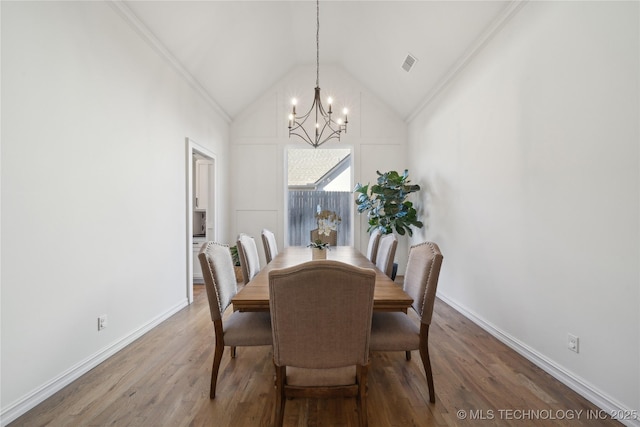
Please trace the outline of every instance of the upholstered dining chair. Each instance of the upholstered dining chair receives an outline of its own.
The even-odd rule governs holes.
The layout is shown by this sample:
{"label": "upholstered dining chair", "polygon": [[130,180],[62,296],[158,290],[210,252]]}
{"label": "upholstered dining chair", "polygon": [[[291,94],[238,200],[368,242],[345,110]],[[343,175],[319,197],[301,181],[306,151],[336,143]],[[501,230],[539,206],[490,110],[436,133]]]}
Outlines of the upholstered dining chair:
{"label": "upholstered dining chair", "polygon": [[393,272],[393,265],[397,244],[397,237],[393,234],[388,234],[381,236],[379,241],[375,263],[378,268],[388,276],[391,277]]}
{"label": "upholstered dining chair", "polygon": [[270,308],[273,336],[273,361],[276,373],[276,402],[274,412],[275,426],[282,426],[286,397],[356,397],[360,426],[367,426],[367,380],[369,341],[375,282],[375,272],[336,261],[323,261],[311,261],[292,267],[274,270],[269,273]]}
{"label": "upholstered dining chair", "polygon": [[370,350],[375,351],[405,351],[406,359],[411,360],[411,350],[419,350],[424,368],[429,390],[430,402],[435,403],[435,396],[432,371],[430,362],[428,346],[428,334],[433,312],[435,297],[443,256],[437,244],[432,242],[424,242],[410,248],[406,271],[404,277],[404,290],[413,300],[412,307],[418,315],[420,322],[419,328],[407,314],[400,312],[377,312],[373,314]]}
{"label": "upholstered dining chair", "polygon": [[276,239],[274,233],[267,229],[263,229],[261,233],[264,250],[265,254],[266,262],[269,263],[274,258],[278,255],[278,249]]}
{"label": "upholstered dining chair", "polygon": [[225,346],[231,346],[231,358],[235,357],[235,346],[257,346],[272,345],[272,336],[269,312],[233,312],[223,321],[223,314],[230,304],[237,291],[237,284],[229,246],[211,241],[204,244],[198,256],[202,268],[212,321],[214,325],[215,339],[215,346],[210,389],[210,399],[215,398],[217,379],[219,369]]}
{"label": "upholstered dining chair", "polygon": [[381,233],[380,229],[376,229],[370,234],[367,250],[366,256],[371,262],[375,264],[377,255],[380,238],[382,233]]}
{"label": "upholstered dining chair", "polygon": [[239,258],[243,275],[243,283],[246,285],[260,270],[260,262],[256,244],[254,238],[244,233],[240,233],[237,239],[237,245]]}

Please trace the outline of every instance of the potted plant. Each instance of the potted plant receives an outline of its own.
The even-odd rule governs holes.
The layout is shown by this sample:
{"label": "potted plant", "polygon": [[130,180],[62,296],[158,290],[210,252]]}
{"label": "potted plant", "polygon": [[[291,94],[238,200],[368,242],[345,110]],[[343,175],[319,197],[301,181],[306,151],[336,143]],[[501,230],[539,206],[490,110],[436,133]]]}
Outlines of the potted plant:
{"label": "potted plant", "polygon": [[308,245],[312,250],[312,260],[322,259],[326,259],[326,252],[331,249],[329,243],[324,242],[318,239],[312,242]]}
{"label": "potted plant", "polygon": [[376,171],[379,177],[376,184],[372,186],[357,184],[355,188],[357,209],[358,213],[367,212],[369,227],[367,231],[369,232],[379,228],[383,234],[389,234],[394,231],[401,235],[408,234],[412,236],[411,226],[422,228],[423,224],[417,217],[417,212],[411,201],[406,200],[409,194],[420,190],[420,185],[410,185],[407,169],[401,176],[396,170],[383,173]]}
{"label": "potted plant", "polygon": [[237,246],[232,246],[229,248],[232,256],[232,260],[233,262],[236,281],[239,282],[243,281],[243,275],[240,262],[238,250]]}
{"label": "potted plant", "polygon": [[[413,232],[411,227],[422,228],[424,224],[417,218],[417,212],[411,201],[407,200],[408,195],[421,190],[419,185],[411,185],[408,176],[408,169],[401,176],[396,170],[383,173],[376,171],[378,175],[377,184],[372,186],[357,184],[355,188],[357,209],[358,213],[367,212],[368,222],[368,232],[378,229],[384,234],[390,234],[394,231],[400,235],[412,236]],[[394,263],[392,276],[394,280],[397,270],[397,264]]]}

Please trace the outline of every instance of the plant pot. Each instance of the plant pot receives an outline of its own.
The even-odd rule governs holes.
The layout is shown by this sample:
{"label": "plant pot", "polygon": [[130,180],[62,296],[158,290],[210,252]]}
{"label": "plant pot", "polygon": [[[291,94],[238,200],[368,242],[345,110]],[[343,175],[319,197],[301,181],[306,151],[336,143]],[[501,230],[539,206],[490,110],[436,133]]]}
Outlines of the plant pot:
{"label": "plant pot", "polygon": [[234,269],[236,280],[236,282],[243,282],[243,275],[241,266],[235,266],[234,264]]}
{"label": "plant pot", "polygon": [[325,260],[327,256],[327,254],[326,256],[327,250],[323,249],[312,248],[312,260]]}

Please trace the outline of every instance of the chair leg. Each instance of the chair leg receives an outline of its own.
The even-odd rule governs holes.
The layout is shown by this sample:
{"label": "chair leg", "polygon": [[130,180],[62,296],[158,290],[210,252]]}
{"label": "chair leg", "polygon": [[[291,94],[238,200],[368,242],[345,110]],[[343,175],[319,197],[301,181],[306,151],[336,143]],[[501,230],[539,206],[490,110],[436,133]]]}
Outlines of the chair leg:
{"label": "chair leg", "polygon": [[216,345],[212,369],[211,383],[210,392],[210,398],[213,399],[215,398],[217,379],[220,364],[224,350],[224,346],[220,346]]}
{"label": "chair leg", "polygon": [[368,365],[364,366],[357,365],[357,369],[358,393],[356,398],[357,402],[357,406],[359,419],[359,427],[368,427],[367,404],[368,383],[367,379],[368,369]]}
{"label": "chair leg", "polygon": [[420,353],[425,372],[429,390],[430,403],[435,403],[435,395],[433,377],[430,361],[429,353],[428,348],[428,335],[429,325],[422,323],[420,331]]}
{"label": "chair leg", "polygon": [[214,400],[215,396],[217,383],[217,378],[221,360],[223,355],[224,349],[224,343],[222,327],[222,323],[219,319],[218,321],[214,321],[215,339],[215,346],[213,363],[212,370],[210,392],[210,398]]}
{"label": "chair leg", "polygon": [[276,382],[275,386],[276,390],[276,400],[274,408],[274,426],[279,427],[283,427],[284,416],[284,412],[285,404],[286,400],[284,394],[284,385],[286,378],[286,367],[283,366],[281,367],[274,365],[276,373]]}
{"label": "chair leg", "polygon": [[406,356],[406,360],[409,361],[411,360],[411,351],[407,351],[405,352]]}
{"label": "chair leg", "polygon": [[236,356],[236,346],[231,346],[231,358],[235,358]]}

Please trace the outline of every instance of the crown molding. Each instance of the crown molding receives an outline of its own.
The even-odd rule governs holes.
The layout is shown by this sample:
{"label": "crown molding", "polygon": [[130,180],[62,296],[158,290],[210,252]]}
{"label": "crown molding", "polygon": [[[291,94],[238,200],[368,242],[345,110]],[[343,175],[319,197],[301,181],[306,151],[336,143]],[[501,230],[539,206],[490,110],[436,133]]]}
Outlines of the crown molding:
{"label": "crown molding", "polygon": [[476,40],[471,45],[462,56],[440,80],[415,110],[405,120],[406,124],[410,122],[418,116],[440,93],[444,89],[460,75],[460,74],[489,42],[503,27],[529,0],[513,0],[506,6],[498,16]]}
{"label": "crown molding", "polygon": [[231,123],[232,119],[204,88],[189,72],[146,26],[122,0],[108,0],[108,2],[116,11],[141,37],[145,41],[178,72],[181,77],[200,95],[207,101],[210,105],[227,123]]}

